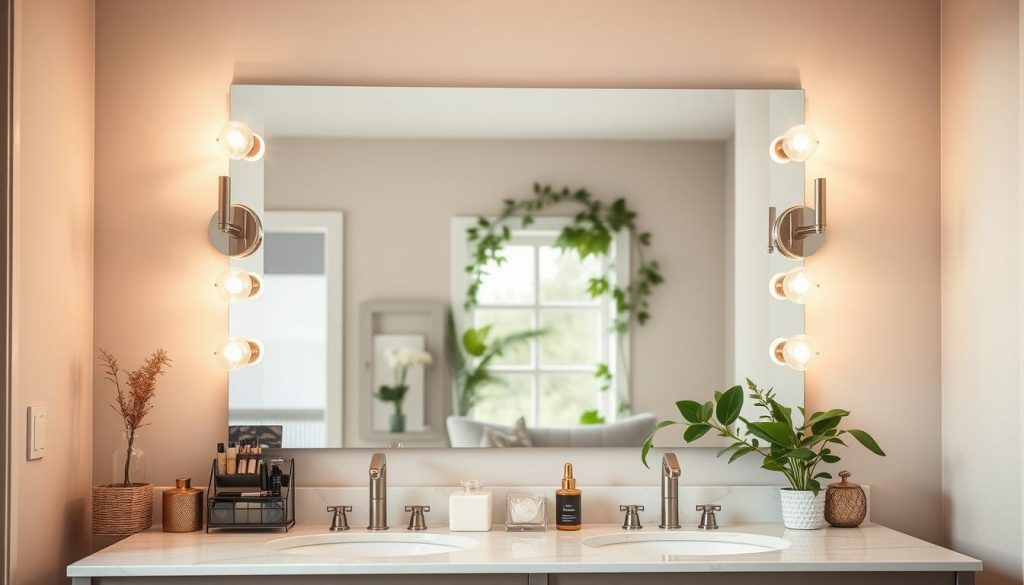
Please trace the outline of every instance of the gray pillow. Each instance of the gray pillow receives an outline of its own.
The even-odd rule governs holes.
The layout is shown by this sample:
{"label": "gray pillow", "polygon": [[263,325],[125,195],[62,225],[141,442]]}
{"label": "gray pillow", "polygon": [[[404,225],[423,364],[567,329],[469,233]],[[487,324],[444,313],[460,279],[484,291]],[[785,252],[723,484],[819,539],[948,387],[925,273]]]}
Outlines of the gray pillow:
{"label": "gray pillow", "polygon": [[521,417],[516,421],[511,433],[506,433],[487,426],[484,427],[481,438],[480,447],[531,447],[532,443],[526,429],[525,417]]}

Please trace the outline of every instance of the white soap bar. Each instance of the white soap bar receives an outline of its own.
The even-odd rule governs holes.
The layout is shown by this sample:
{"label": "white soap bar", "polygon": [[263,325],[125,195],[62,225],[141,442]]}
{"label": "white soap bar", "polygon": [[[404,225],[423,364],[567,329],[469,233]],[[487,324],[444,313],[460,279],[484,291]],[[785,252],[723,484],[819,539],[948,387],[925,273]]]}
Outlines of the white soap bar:
{"label": "white soap bar", "polygon": [[454,531],[472,531],[485,532],[491,530],[492,493],[487,491],[459,491],[451,494],[449,501],[449,530]]}

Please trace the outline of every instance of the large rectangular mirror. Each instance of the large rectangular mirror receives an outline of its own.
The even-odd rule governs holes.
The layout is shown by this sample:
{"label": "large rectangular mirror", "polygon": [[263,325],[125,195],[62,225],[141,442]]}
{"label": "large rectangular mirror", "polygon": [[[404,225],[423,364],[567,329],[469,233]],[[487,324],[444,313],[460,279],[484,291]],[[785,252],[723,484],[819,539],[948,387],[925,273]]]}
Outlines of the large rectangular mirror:
{"label": "large rectangular mirror", "polygon": [[[748,377],[775,389],[783,403],[803,404],[803,374],[770,362],[768,347],[773,339],[804,333],[803,307],[769,295],[768,279],[801,264],[767,251],[769,205],[782,209],[805,202],[803,164],[774,164],[768,155],[771,140],[804,120],[801,90],[498,89],[272,86],[233,86],[230,115],[264,137],[267,152],[259,161],[231,161],[233,202],[250,206],[264,220],[265,240],[259,252],[231,264],[263,276],[262,295],[230,306],[230,336],[258,339],[263,345],[260,362],[229,374],[229,424],[280,426],[283,447],[483,447],[638,447],[659,418],[679,418],[674,403],[683,399],[701,400]],[[587,218],[594,212],[608,238]],[[626,305],[605,289],[624,291]],[[495,252],[503,262],[477,262]],[[516,209],[509,220],[500,219],[509,204]],[[660,446],[674,443],[666,432]]]}

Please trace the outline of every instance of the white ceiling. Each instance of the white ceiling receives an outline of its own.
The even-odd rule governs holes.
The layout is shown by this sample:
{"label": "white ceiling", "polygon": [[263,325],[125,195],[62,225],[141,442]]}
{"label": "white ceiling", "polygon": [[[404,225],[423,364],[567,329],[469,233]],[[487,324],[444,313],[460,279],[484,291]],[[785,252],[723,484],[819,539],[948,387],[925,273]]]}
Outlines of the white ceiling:
{"label": "white ceiling", "polygon": [[734,95],[738,90],[560,89],[456,88],[402,88],[311,86],[263,86],[264,133],[269,137],[275,136],[497,139],[725,140],[732,134],[734,122]]}

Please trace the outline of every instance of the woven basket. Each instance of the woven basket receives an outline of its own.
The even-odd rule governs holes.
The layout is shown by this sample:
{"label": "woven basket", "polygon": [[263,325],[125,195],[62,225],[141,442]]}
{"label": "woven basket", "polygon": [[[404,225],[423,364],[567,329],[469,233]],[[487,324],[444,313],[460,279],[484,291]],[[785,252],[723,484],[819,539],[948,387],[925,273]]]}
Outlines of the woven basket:
{"label": "woven basket", "polygon": [[147,530],[152,526],[153,504],[153,485],[148,483],[135,483],[128,487],[107,484],[94,486],[92,490],[92,534],[99,535],[124,536]]}

